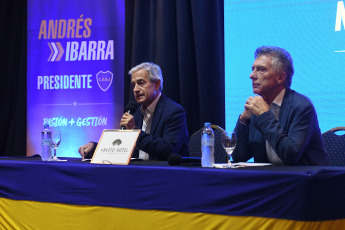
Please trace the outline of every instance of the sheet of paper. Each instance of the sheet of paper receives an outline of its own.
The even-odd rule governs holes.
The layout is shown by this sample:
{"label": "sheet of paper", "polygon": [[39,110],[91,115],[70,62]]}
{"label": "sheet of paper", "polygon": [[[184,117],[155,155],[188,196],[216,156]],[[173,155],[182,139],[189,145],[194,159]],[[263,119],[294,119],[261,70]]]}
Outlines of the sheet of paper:
{"label": "sheet of paper", "polygon": [[269,163],[262,163],[246,162],[239,162],[237,163],[236,163],[231,164],[235,167],[246,167],[261,166],[269,166],[273,164]]}
{"label": "sheet of paper", "polygon": [[245,162],[240,162],[236,163],[232,163],[230,166],[226,163],[219,163],[213,164],[213,167],[218,168],[233,168],[246,167],[263,166],[269,166],[273,164],[269,163],[261,163]]}

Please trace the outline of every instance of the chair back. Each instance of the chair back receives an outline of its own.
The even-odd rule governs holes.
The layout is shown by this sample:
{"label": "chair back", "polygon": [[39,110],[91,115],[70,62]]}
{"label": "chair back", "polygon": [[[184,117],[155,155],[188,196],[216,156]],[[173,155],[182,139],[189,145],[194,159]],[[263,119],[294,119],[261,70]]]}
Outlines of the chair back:
{"label": "chair back", "polygon": [[[211,125],[215,135],[214,152],[215,163],[227,163],[227,156],[226,152],[222,146],[221,139],[222,134],[224,131],[222,128],[216,125]],[[188,147],[189,145],[189,156],[192,157],[200,157],[202,156],[201,147],[201,140],[203,129],[202,127],[201,129],[200,129],[194,133],[192,135],[189,140]]]}
{"label": "chair back", "polygon": [[341,135],[336,134],[337,131],[345,131],[345,127],[336,127],[323,133],[322,136],[324,143],[327,155],[331,165],[334,166],[345,166],[345,134]]}

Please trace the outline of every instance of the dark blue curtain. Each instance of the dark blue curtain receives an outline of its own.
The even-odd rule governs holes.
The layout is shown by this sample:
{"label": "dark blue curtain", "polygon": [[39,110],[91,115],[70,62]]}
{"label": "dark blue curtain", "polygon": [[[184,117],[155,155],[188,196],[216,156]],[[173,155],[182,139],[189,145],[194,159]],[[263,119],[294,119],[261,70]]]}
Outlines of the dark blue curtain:
{"label": "dark blue curtain", "polygon": [[1,75],[0,92],[0,156],[6,155],[13,156],[26,154],[26,46],[26,42],[27,26],[26,22],[27,8],[26,1],[15,0],[11,1],[0,1],[0,71]]}

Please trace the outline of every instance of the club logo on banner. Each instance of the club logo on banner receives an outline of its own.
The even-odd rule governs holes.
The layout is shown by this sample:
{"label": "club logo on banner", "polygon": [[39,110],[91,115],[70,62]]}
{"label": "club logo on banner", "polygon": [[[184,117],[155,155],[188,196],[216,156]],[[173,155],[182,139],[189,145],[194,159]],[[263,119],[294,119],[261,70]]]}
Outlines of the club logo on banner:
{"label": "club logo on banner", "polygon": [[77,148],[91,140],[98,141],[103,129],[109,129],[118,128],[123,106],[124,40],[124,0],[111,1],[101,0],[96,2],[89,0],[84,1],[72,0],[47,1],[41,0],[28,0],[28,66],[27,79],[28,85],[27,146],[27,155],[40,154],[40,133],[44,123],[49,123],[51,129],[62,131],[62,140],[59,149],[60,156],[69,156],[74,157],[78,156]]}
{"label": "club logo on banner", "polygon": [[113,75],[110,71],[104,72],[101,71],[97,73],[96,77],[98,85],[100,88],[101,89],[104,91],[108,90],[111,85],[111,84],[113,80]]}

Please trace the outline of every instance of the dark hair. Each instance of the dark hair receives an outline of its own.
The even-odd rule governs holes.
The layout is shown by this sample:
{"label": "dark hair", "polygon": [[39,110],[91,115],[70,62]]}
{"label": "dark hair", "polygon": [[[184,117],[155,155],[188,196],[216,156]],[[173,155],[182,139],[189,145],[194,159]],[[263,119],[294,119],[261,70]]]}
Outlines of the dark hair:
{"label": "dark hair", "polygon": [[262,46],[257,48],[254,54],[255,58],[256,58],[262,55],[268,55],[272,57],[272,64],[273,68],[277,71],[285,71],[286,75],[286,79],[285,84],[286,88],[290,88],[293,74],[294,74],[293,61],[289,53],[284,49],[278,47],[272,46]]}

